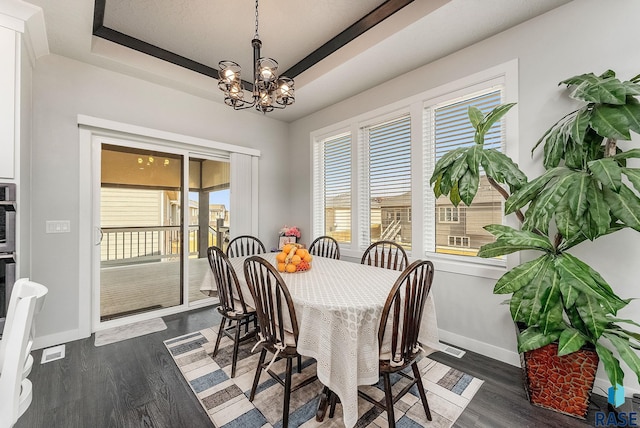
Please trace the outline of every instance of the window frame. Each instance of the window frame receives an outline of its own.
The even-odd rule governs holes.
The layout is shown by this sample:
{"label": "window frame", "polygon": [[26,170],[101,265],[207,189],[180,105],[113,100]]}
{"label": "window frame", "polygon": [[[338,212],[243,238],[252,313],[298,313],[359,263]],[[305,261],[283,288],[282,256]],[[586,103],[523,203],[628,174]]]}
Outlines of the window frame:
{"label": "window frame", "polygon": [[[435,230],[430,231],[433,226],[428,220],[429,199],[433,199],[431,217],[435,223],[435,199],[429,182],[434,162],[429,160],[430,153],[424,142],[429,129],[425,126],[424,108],[428,105],[432,106],[500,86],[502,91],[502,103],[517,102],[518,88],[518,59],[510,61],[430,89],[415,95],[317,130],[310,133],[311,161],[313,168],[315,145],[321,140],[349,131],[352,139],[352,214],[351,244],[340,246],[342,255],[359,261],[364,243],[358,221],[362,204],[361,194],[365,194],[366,183],[361,183],[364,167],[360,152],[363,142],[362,129],[409,113],[411,120],[411,173],[412,193],[410,210],[419,214],[411,217],[412,237],[412,251],[408,254],[411,259],[430,259],[438,270],[480,277],[497,279],[508,269],[519,264],[520,257],[517,253],[506,256],[503,260],[484,259],[477,257],[442,254],[429,251],[429,235],[435,240]],[[505,154],[518,162],[519,158],[518,143],[518,105],[503,118],[505,122]],[[314,223],[315,177],[311,181],[312,200],[311,223],[315,236],[317,227]],[[503,217],[503,224],[518,228],[519,224],[514,215]]]}

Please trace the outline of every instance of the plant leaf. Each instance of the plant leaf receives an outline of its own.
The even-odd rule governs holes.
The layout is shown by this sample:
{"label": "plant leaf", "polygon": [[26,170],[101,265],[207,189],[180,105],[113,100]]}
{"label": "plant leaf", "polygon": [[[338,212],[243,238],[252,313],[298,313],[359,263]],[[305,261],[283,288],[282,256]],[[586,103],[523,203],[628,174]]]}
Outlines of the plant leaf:
{"label": "plant leaf", "polygon": [[617,154],[612,157],[616,160],[622,160],[630,158],[640,158],[640,149],[635,148],[637,149],[631,149]]}
{"label": "plant leaf", "polygon": [[527,183],[527,177],[509,157],[495,149],[486,149],[482,151],[482,156],[480,161],[487,175],[500,183],[505,183],[509,185],[511,191],[514,192]]}
{"label": "plant leaf", "polygon": [[636,168],[622,168],[622,173],[624,173],[632,184],[636,190],[640,191],[640,169]]}
{"label": "plant leaf", "polygon": [[587,128],[589,124],[591,116],[591,111],[584,107],[577,112],[577,114],[571,123],[571,127],[570,131],[572,140],[578,144],[582,143],[585,137]]}
{"label": "plant leaf", "polygon": [[482,157],[482,150],[483,152],[482,146],[476,145],[471,147],[467,153],[466,158],[469,169],[475,175],[479,175],[479,168],[480,160]]}
{"label": "plant leaf", "polygon": [[[541,266],[536,275],[521,288],[513,294],[511,301],[510,308],[512,319],[517,322],[522,322],[526,325],[530,326],[538,324],[541,316],[544,315],[542,311],[543,298],[545,291],[549,289],[551,285],[554,273],[553,268],[553,264],[550,257],[545,257],[546,261]],[[560,309],[560,321],[562,312]],[[553,319],[548,320],[553,322]]]}
{"label": "plant leaf", "polygon": [[611,222],[611,218],[609,212],[609,208],[605,203],[603,194],[600,190],[598,184],[592,179],[587,189],[588,208],[590,216],[590,223],[588,226],[594,233],[590,236],[600,236],[606,233]]}
{"label": "plant leaf", "polygon": [[551,334],[543,334],[537,327],[533,326],[526,329],[518,334],[518,352],[525,352],[537,349],[550,343],[557,339],[560,333],[555,331]]}
{"label": "plant leaf", "polygon": [[450,169],[450,175],[452,184],[453,183],[457,182],[464,174],[468,170],[468,165],[466,159],[467,158],[466,153],[464,155],[459,157],[452,165]]}
{"label": "plant leaf", "polygon": [[513,293],[529,283],[538,273],[545,264],[549,262],[548,256],[544,255],[532,260],[524,263],[514,268],[506,273],[497,281],[493,291],[494,294],[504,294]]}
{"label": "plant leaf", "polygon": [[626,140],[631,140],[629,129],[630,126],[626,114],[618,108],[604,105],[601,105],[594,107],[590,123],[592,128],[602,137]]}
{"label": "plant leaf", "polygon": [[559,84],[566,84],[567,86],[578,85],[586,81],[586,82],[597,83],[600,79],[593,73],[589,73],[585,74],[579,75],[563,80]]}
{"label": "plant leaf", "polygon": [[494,123],[501,119],[516,103],[506,103],[508,104],[503,104],[496,107],[490,112],[486,115],[484,119],[480,124],[478,128],[478,132],[484,134],[492,127]]}
{"label": "plant leaf", "polygon": [[605,313],[596,298],[589,294],[581,294],[576,302],[576,308],[581,318],[584,322],[586,327],[593,336],[594,339],[598,339],[607,327],[609,323]]}
{"label": "plant leaf", "polygon": [[571,211],[576,218],[582,217],[588,206],[587,197],[587,192],[588,184],[591,180],[588,174],[580,172],[574,185],[572,185],[571,190],[568,194],[568,205]]}
{"label": "plant leaf", "polygon": [[602,345],[596,342],[596,351],[599,357],[602,362],[608,377],[612,385],[623,385],[624,374],[621,368],[618,360],[616,359],[611,351]]}
{"label": "plant leaf", "polygon": [[[619,106],[619,108],[625,116],[626,116],[629,128],[635,132],[640,134],[640,104],[627,103],[626,105]],[[635,85],[638,86],[640,89],[640,85]]]}
{"label": "plant leaf", "polygon": [[[620,309],[628,304],[628,301],[623,300],[616,295],[611,288],[598,273],[585,263],[573,256],[567,253],[563,253],[556,258],[556,266],[561,276],[562,281],[566,281],[570,286],[577,289],[577,291],[591,295],[599,300],[602,305],[611,313],[615,314]],[[565,307],[570,305],[565,302]]]}
{"label": "plant leaf", "polygon": [[576,86],[574,90],[570,93],[570,97],[592,103],[603,103],[620,105],[625,103],[626,93],[624,85],[616,77],[607,77],[603,78],[598,78],[595,81],[590,79],[584,81]]}
{"label": "plant leaf", "polygon": [[625,185],[621,185],[619,193],[617,193],[606,188],[603,189],[605,202],[609,205],[611,212],[626,225],[636,230],[640,231],[640,199]]}
{"label": "plant leaf", "polygon": [[549,274],[550,281],[548,285],[542,292],[540,312],[538,323],[543,333],[548,334],[552,331],[559,329],[563,319],[563,307],[561,297],[559,275],[555,269],[554,265],[551,263],[548,268],[552,270]]}
{"label": "plant leaf", "polygon": [[543,149],[543,164],[546,169],[557,167],[559,164],[565,149],[566,137],[565,130],[566,132],[566,123],[561,126],[557,127],[547,136]]}
{"label": "plant leaf", "polygon": [[551,179],[558,176],[568,174],[571,172],[568,168],[558,167],[547,171],[539,177],[525,184],[510,196],[505,203],[505,214],[510,214],[521,208],[536,197]]}
{"label": "plant leaf", "polygon": [[636,375],[640,383],[640,357],[633,351],[629,345],[629,341],[621,338],[615,335],[605,333],[605,337],[612,343],[618,352],[623,361],[629,366]]}
{"label": "plant leaf", "polygon": [[461,201],[458,188],[458,183],[455,183],[449,192],[449,198],[453,205],[457,207],[460,203]]}
{"label": "plant leaf", "polygon": [[585,336],[581,332],[576,329],[572,328],[566,328],[560,335],[559,339],[558,352],[558,356],[562,356],[570,354],[580,349],[587,341]]}
{"label": "plant leaf", "polygon": [[588,163],[589,169],[596,178],[605,186],[617,192],[619,191],[621,184],[621,168],[615,160],[611,158],[604,158],[595,160]]}
{"label": "plant leaf", "polygon": [[554,178],[548,182],[544,190],[537,195],[535,205],[530,205],[527,214],[527,222],[528,226],[539,230],[545,233],[549,231],[549,224],[553,215],[562,199],[579,176],[579,172],[575,171],[571,171],[570,173],[558,178]]}
{"label": "plant leaf", "polygon": [[617,323],[626,323],[634,325],[638,327],[640,327],[640,323],[638,323],[634,321],[629,319],[625,319],[609,316],[608,318],[610,322]]}
{"label": "plant leaf", "polygon": [[509,244],[505,242],[501,241],[496,241],[483,245],[478,252],[477,256],[484,258],[490,258],[497,257],[513,253],[518,251],[527,250],[542,250],[544,249],[535,246],[527,245],[517,245]]}
{"label": "plant leaf", "polygon": [[461,200],[468,206],[470,206],[477,192],[479,184],[479,175],[474,173],[468,169],[459,181],[458,188]]}
{"label": "plant leaf", "polygon": [[530,247],[533,249],[539,249],[545,251],[553,252],[554,248],[548,237],[544,236],[528,231],[515,229],[509,226],[494,224],[485,226],[483,228],[493,235],[499,240],[507,244],[516,245],[522,245]]}
{"label": "plant leaf", "polygon": [[[564,308],[571,327],[576,329],[581,332],[586,332],[588,331],[585,326],[576,309],[574,304],[575,302],[575,298],[571,306],[567,306],[567,301],[564,302],[565,308]],[[561,290],[563,286],[563,282],[561,280]],[[577,291],[573,294],[577,295]],[[564,298],[564,291],[563,296]]]}
{"label": "plant leaf", "polygon": [[440,181],[440,190],[442,194],[447,195],[448,195],[451,190],[453,183],[451,179],[451,168],[447,168],[442,171],[442,173]]}
{"label": "plant leaf", "polygon": [[484,116],[481,110],[474,106],[470,106],[468,109],[468,114],[470,121],[470,122],[474,128],[474,129],[478,130],[478,126],[482,121],[484,117]]}
{"label": "plant leaf", "polygon": [[433,184],[433,191],[436,199],[439,198],[442,194],[440,186],[442,177],[442,175],[439,175]]}
{"label": "plant leaf", "polygon": [[[585,157],[585,148],[588,147],[588,143],[579,144],[570,139],[567,143],[564,156],[565,166],[571,169],[576,169],[580,170],[584,169]],[[595,130],[589,129],[585,138],[585,142],[591,133],[595,134]]]}
{"label": "plant leaf", "polygon": [[442,174],[443,170],[452,164],[467,148],[465,147],[459,147],[455,149],[448,152],[444,155],[437,161],[435,166],[434,171],[430,180],[430,184],[433,184]]}

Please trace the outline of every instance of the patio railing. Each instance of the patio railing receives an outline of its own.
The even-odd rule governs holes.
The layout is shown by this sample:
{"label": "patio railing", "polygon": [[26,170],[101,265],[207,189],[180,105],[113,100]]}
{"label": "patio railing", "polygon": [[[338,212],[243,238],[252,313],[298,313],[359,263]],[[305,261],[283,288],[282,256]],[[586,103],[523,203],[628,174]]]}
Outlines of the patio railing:
{"label": "patio railing", "polygon": [[[149,226],[147,227],[105,227],[101,229],[102,234],[101,247],[101,259],[102,265],[116,265],[140,263],[173,259],[177,259],[180,255],[180,226]],[[199,241],[199,226],[189,226],[188,233],[189,256],[198,255]],[[209,226],[208,236],[210,245],[215,245],[216,235],[216,230]]]}

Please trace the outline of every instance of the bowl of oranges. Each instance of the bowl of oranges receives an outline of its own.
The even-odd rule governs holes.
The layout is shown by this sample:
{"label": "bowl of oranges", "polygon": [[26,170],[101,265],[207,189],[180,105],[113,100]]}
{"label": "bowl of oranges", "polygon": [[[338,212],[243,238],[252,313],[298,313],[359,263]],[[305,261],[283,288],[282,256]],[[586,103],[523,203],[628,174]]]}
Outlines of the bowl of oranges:
{"label": "bowl of oranges", "polygon": [[311,267],[312,255],[300,244],[294,243],[290,243],[285,245],[280,253],[276,257],[278,271],[289,273],[301,272],[309,270]]}

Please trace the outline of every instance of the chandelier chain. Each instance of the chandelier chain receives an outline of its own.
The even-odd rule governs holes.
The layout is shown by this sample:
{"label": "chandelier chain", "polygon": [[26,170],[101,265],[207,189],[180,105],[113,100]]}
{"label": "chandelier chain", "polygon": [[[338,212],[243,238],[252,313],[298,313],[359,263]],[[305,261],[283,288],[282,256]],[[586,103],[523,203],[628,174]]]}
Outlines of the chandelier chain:
{"label": "chandelier chain", "polygon": [[255,3],[255,34],[254,38],[257,39],[259,39],[258,28],[258,0],[256,0]]}

